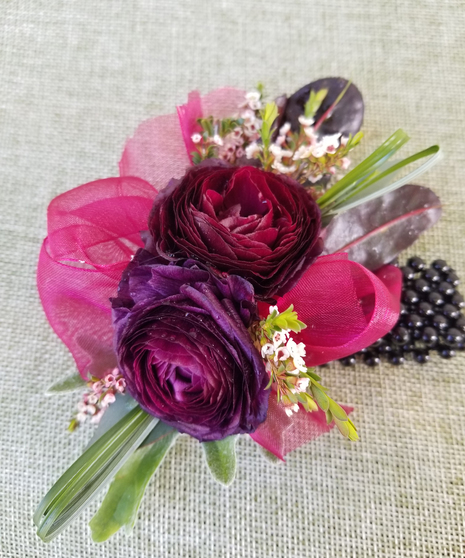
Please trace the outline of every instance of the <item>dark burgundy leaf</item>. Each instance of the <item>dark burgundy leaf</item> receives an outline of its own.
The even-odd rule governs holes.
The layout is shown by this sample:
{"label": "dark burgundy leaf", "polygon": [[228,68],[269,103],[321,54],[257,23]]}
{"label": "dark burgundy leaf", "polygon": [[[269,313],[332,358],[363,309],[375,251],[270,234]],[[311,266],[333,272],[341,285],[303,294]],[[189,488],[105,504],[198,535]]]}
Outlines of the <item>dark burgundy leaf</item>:
{"label": "dark burgundy leaf", "polygon": [[420,234],[435,224],[441,216],[441,204],[439,199],[429,188],[409,184],[376,199],[362,204],[335,217],[324,231],[324,254],[339,252],[348,252],[350,259],[362,264],[369,269],[374,270],[391,261],[401,252],[413,244]]}
{"label": "dark burgundy leaf", "polygon": [[[360,129],[363,121],[364,109],[364,105],[361,93],[353,83],[346,92],[334,109],[331,115],[319,128],[321,135],[328,135],[338,133],[348,136],[350,134],[355,135]],[[309,98],[311,89],[316,92],[322,89],[328,89],[327,95],[315,116],[315,123],[331,107],[348,82],[345,78],[324,78],[313,82],[303,87],[295,93],[288,99],[282,120],[284,122],[290,122],[293,130],[297,131],[300,125],[297,118],[304,113],[304,106]]]}

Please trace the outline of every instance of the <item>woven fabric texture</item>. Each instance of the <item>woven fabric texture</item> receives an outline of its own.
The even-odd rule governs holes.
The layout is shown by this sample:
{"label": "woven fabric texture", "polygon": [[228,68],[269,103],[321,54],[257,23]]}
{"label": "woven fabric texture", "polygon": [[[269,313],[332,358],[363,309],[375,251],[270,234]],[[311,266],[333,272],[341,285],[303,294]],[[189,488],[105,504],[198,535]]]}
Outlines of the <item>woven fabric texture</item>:
{"label": "woven fabric texture", "polygon": [[46,546],[36,537],[32,522],[33,511],[50,486],[81,452],[92,433],[90,427],[70,436],[65,429],[79,394],[44,397],[47,385],[74,370],[73,360],[48,326],[36,292],[35,271],[40,245],[46,231],[46,208],[52,197],[79,184],[115,174],[124,143],[142,119],[173,111],[195,87],[205,93],[224,84],[246,89],[262,80],[270,94],[289,93],[319,77],[340,75],[354,80],[366,101],[364,153],[368,153],[400,126],[412,136],[407,153],[439,142],[445,154],[441,162],[419,180],[421,184],[432,187],[444,202],[443,220],[409,251],[430,260],[443,256],[465,280],[465,210],[463,129],[465,122],[465,3],[461,0],[376,1],[236,0],[66,0],[2,0],[0,10],[0,269],[2,306],[0,325],[0,558],[205,557],[289,558],[320,557],[457,557],[465,554],[465,355],[449,361],[436,358],[428,365],[381,366],[374,369],[361,365],[349,370],[335,364],[321,371],[336,400],[352,405],[362,441],[348,444],[334,431],[289,455],[286,464],[271,465],[248,436],[238,442],[238,478],[228,490],[216,485],[207,471],[198,442],[182,436],[148,487],[132,537],[119,533],[105,545],[92,544],[87,524],[98,505],[97,501],[57,539]]}

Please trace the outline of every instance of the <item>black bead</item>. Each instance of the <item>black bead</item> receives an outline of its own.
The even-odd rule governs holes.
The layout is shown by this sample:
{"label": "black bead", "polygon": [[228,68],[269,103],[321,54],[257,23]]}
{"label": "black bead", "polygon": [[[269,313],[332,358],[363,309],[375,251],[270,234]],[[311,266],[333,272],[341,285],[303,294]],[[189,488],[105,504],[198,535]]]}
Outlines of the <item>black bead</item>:
{"label": "black bead", "polygon": [[424,323],[424,321],[422,317],[415,313],[411,313],[407,315],[406,320],[406,324],[409,329],[414,329],[423,327]]}
{"label": "black bead", "polygon": [[444,305],[445,301],[443,295],[436,291],[432,291],[428,296],[428,301],[435,306],[440,306]]}
{"label": "black bead", "polygon": [[437,351],[438,353],[442,358],[449,359],[455,356],[455,352],[452,348],[447,346],[442,345],[438,347]]}
{"label": "black bead", "polygon": [[356,359],[355,355],[351,355],[338,360],[344,366],[354,366],[356,363]]}
{"label": "black bead", "polygon": [[417,293],[413,290],[411,289],[406,289],[402,294],[402,301],[409,305],[413,304],[417,304],[419,301],[419,297]]}
{"label": "black bead", "polygon": [[418,310],[417,308],[418,313],[420,316],[429,317],[434,315],[435,314],[435,310],[433,306],[430,302],[426,301],[421,301],[418,305]]}
{"label": "black bead", "polygon": [[402,353],[400,352],[395,351],[395,352],[390,353],[387,357],[388,362],[391,364],[396,365],[400,365],[404,363],[405,359]]}
{"label": "black bead", "polygon": [[422,333],[422,337],[421,338],[424,344],[428,347],[434,347],[437,343],[439,339],[439,336],[437,330],[433,328],[428,326],[429,327],[425,327]]}
{"label": "black bead", "polygon": [[453,305],[449,303],[447,303],[442,307],[442,311],[443,313],[446,318],[455,320],[460,317],[460,312],[458,308],[457,308]]}
{"label": "black bead", "polygon": [[411,336],[414,340],[418,340],[422,338],[422,334],[423,330],[421,329],[413,329],[411,333]]}
{"label": "black bead", "polygon": [[454,285],[452,285],[446,281],[441,281],[438,286],[438,291],[442,294],[447,296],[451,296],[454,294],[455,290],[453,286]]}
{"label": "black bead", "polygon": [[441,279],[440,273],[436,270],[432,268],[427,268],[429,269],[424,270],[422,274],[422,277],[427,281],[431,283],[438,283],[442,280]]}
{"label": "black bead", "polygon": [[400,306],[400,313],[399,311],[400,316],[403,316],[408,314],[408,310],[407,306],[403,303],[401,301]]}
{"label": "black bead", "polygon": [[459,292],[455,292],[451,298],[450,301],[455,307],[460,308],[464,308],[465,306],[465,302],[464,298]]}
{"label": "black bead", "polygon": [[447,263],[446,264],[445,260],[440,259],[436,259],[438,260],[433,261],[431,265],[431,267],[432,267],[437,270],[444,273],[450,270],[450,268]]}
{"label": "black bead", "polygon": [[462,344],[465,340],[464,334],[459,330],[455,328],[451,328],[446,331],[444,335],[444,339],[447,344],[447,345],[454,346]]}
{"label": "black bead", "polygon": [[407,265],[416,271],[421,271],[426,268],[426,263],[419,257],[415,256],[410,258],[407,262]]}
{"label": "black bead", "polygon": [[371,352],[366,352],[364,355],[363,360],[366,365],[371,366],[375,366],[379,364],[380,360],[378,356]]}
{"label": "black bead", "polygon": [[413,353],[413,357],[416,362],[420,364],[423,364],[429,361],[430,359],[429,351],[426,349],[415,349]]}
{"label": "black bead", "polygon": [[445,274],[445,281],[446,281],[451,284],[455,287],[459,285],[460,281],[457,275],[456,275],[452,270]]}
{"label": "black bead", "polygon": [[425,294],[430,292],[431,291],[431,287],[430,283],[423,278],[419,278],[414,281],[413,286],[414,290],[415,290],[420,294]]}
{"label": "black bead", "polygon": [[414,269],[408,266],[404,266],[400,268],[402,272],[404,280],[405,280],[409,281],[414,279],[415,277],[415,273]]}
{"label": "black bead", "polygon": [[392,339],[393,339],[395,343],[399,345],[403,345],[409,342],[410,340],[410,334],[407,328],[406,328],[402,326],[396,326],[391,332]]}
{"label": "black bead", "polygon": [[415,350],[415,344],[411,343],[407,343],[401,347],[402,352],[405,353],[410,353]]}
{"label": "black bead", "polygon": [[379,355],[391,353],[393,349],[393,347],[391,343],[391,338],[384,340],[383,343],[378,346],[377,351]]}
{"label": "black bead", "polygon": [[432,324],[434,328],[440,331],[445,331],[449,326],[449,320],[444,316],[440,314],[435,314],[433,318],[432,319]]}
{"label": "black bead", "polygon": [[454,325],[456,329],[460,330],[461,332],[465,333],[465,317],[461,315],[456,321]]}

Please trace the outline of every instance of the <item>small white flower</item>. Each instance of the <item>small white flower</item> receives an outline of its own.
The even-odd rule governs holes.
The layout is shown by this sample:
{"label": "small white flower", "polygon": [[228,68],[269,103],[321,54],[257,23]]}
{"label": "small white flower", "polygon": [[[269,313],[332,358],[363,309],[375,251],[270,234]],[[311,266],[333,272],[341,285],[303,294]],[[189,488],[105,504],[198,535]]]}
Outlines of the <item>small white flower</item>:
{"label": "small white flower", "polygon": [[348,142],[349,138],[348,136],[342,136],[340,140],[340,144],[343,146],[346,146]]}
{"label": "small white flower", "polygon": [[305,391],[308,387],[310,381],[309,378],[301,378],[297,380],[296,387],[299,392]]}
{"label": "small white flower", "polygon": [[281,159],[283,150],[280,146],[273,143],[270,147],[269,149],[272,154],[277,158],[275,159]]}
{"label": "small white flower", "polygon": [[340,162],[341,163],[341,167],[343,170],[347,170],[349,167],[351,163],[350,159],[347,157],[343,157]]}
{"label": "small white flower", "polygon": [[299,356],[295,356],[297,357],[293,357],[293,360],[294,364],[299,371],[302,372],[307,372],[307,367],[303,358]]}
{"label": "small white flower", "polygon": [[122,378],[121,378],[116,382],[115,386],[117,391],[121,393],[122,393],[125,391],[126,385],[126,381]]}
{"label": "small white flower", "polygon": [[277,304],[276,306],[270,306],[269,309],[269,314],[273,314],[271,313],[276,312],[276,315],[279,315],[279,312]]}
{"label": "small white flower", "polygon": [[219,146],[223,146],[224,143],[222,137],[217,134],[216,133],[212,139],[213,143]]}
{"label": "small white flower", "polygon": [[274,360],[276,364],[279,361],[283,361],[287,360],[290,356],[290,354],[287,348],[285,347],[280,347],[276,350]]}
{"label": "small white flower", "polygon": [[300,372],[298,369],[293,369],[295,370],[287,370],[286,373],[290,375],[297,376],[301,373]]}
{"label": "small white flower", "polygon": [[276,140],[275,143],[276,145],[281,146],[286,142],[286,136],[282,135],[279,135]]}
{"label": "small white flower", "polygon": [[96,393],[98,396],[101,392],[103,387],[103,385],[102,381],[97,381],[92,384],[92,388],[95,394]]}
{"label": "small white flower", "polygon": [[243,156],[245,152],[245,150],[243,148],[239,147],[236,151],[236,157],[239,158]]}
{"label": "small white flower", "polygon": [[324,175],[320,174],[316,176],[309,176],[308,178],[311,183],[315,183],[319,181],[323,176]]}
{"label": "small white flower", "polygon": [[282,126],[281,127],[279,131],[279,134],[285,136],[291,129],[291,124],[288,122],[287,122]]}
{"label": "small white flower", "polygon": [[112,386],[115,380],[115,377],[111,374],[109,374],[105,376],[104,380],[104,384],[107,388]]}
{"label": "small white flower", "polygon": [[292,407],[292,410],[295,412],[293,413],[297,413],[299,410],[299,406],[298,404],[294,404]]}
{"label": "small white flower", "polygon": [[305,357],[306,355],[306,348],[305,344],[301,342],[301,343],[297,344],[293,338],[289,339],[286,346],[290,353],[292,357]]}
{"label": "small white flower", "polygon": [[261,147],[255,142],[254,142],[245,148],[246,158],[250,159],[254,158],[254,154],[255,155],[261,151]]}
{"label": "small white flower", "polygon": [[332,166],[328,169],[330,174],[335,175],[336,173],[336,167]]}
{"label": "small white flower", "polygon": [[249,101],[249,103],[248,104],[251,109],[255,111],[259,110],[262,108],[262,104],[261,101]]}
{"label": "small white flower", "polygon": [[93,405],[88,405],[87,408],[87,413],[90,415],[95,415],[96,411],[96,407]]}
{"label": "small white flower", "polygon": [[255,90],[246,93],[245,98],[248,102],[253,101],[260,101],[261,95],[259,91],[255,91]]}
{"label": "small white flower", "polygon": [[299,122],[302,126],[307,128],[312,126],[314,123],[314,119],[312,118],[307,118],[303,115],[300,115],[298,119]]}
{"label": "small white flower", "polygon": [[200,134],[196,133],[191,136],[192,143],[197,144],[201,142],[202,138],[202,136]]}
{"label": "small white flower", "polygon": [[262,358],[265,358],[266,356],[273,355],[275,351],[275,347],[270,343],[266,343],[268,344],[263,345],[261,349],[261,352]]}
{"label": "small white flower", "polygon": [[316,158],[318,158],[322,157],[327,153],[326,148],[324,144],[322,143],[318,143],[313,146],[312,152],[312,156]]}
{"label": "small white flower", "polygon": [[275,348],[276,348],[286,343],[286,339],[287,339],[285,331],[280,331],[282,332],[275,332],[273,336],[273,344]]}
{"label": "small white flower", "polygon": [[255,121],[256,119],[256,117],[255,112],[249,109],[245,109],[241,114],[241,118],[242,118],[246,121]]}
{"label": "small white flower", "polygon": [[98,401],[98,396],[96,394],[92,393],[93,394],[89,394],[88,399],[88,403],[92,405],[95,405]]}
{"label": "small white flower", "polygon": [[333,152],[338,149],[338,148],[340,144],[340,135],[341,134],[337,133],[331,135],[323,136],[322,140],[321,140],[325,147],[327,152]]}
{"label": "small white flower", "polygon": [[306,159],[312,154],[312,148],[311,146],[301,145],[294,154],[293,159],[293,160]]}
{"label": "small white flower", "polygon": [[115,395],[111,392],[108,392],[104,397],[101,403],[102,408],[106,408],[107,407],[116,400],[116,399]]}
{"label": "small white flower", "polygon": [[293,173],[296,169],[295,165],[290,166],[288,167],[279,162],[279,161],[275,160],[272,165],[272,169],[273,168],[282,174],[289,174]]}
{"label": "small white flower", "polygon": [[285,407],[284,410],[287,416],[290,417],[292,416],[293,412],[292,408],[288,407]]}

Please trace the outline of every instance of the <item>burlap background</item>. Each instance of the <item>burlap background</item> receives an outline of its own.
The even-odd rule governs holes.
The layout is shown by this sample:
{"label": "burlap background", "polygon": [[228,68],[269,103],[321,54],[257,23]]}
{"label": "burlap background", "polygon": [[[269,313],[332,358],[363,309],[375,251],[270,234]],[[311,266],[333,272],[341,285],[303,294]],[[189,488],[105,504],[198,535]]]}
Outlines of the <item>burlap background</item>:
{"label": "burlap background", "polygon": [[106,544],[97,546],[90,541],[87,525],[97,503],[55,541],[46,546],[34,535],[32,512],[48,488],[78,455],[91,434],[88,428],[70,437],[64,430],[78,395],[45,398],[42,391],[54,380],[73,370],[73,360],[52,332],[42,312],[35,287],[35,267],[41,240],[46,231],[46,205],[55,195],[87,181],[115,174],[123,143],[142,119],[171,111],[195,87],[205,92],[225,84],[247,88],[262,80],[271,93],[292,92],[310,80],[329,75],[349,76],[360,88],[366,100],[365,150],[371,149],[401,125],[413,138],[406,151],[440,142],[445,154],[443,161],[420,180],[441,195],[445,210],[441,223],[418,243],[414,251],[427,258],[445,257],[465,279],[464,145],[465,37],[465,5],[463,1],[355,1],[167,0],[163,1],[83,0],[0,0],[0,177],[1,199],[0,274],[2,301],[0,316],[1,353],[0,448],[0,554],[2,558],[181,557],[444,557],[464,555],[465,355],[448,362],[437,358],[426,367],[415,366],[344,369],[335,365],[323,373],[337,400],[354,404],[362,442],[349,445],[335,432],[290,455],[286,465],[273,466],[263,459],[251,439],[243,438],[238,445],[239,475],[232,488],[222,489],[211,480],[195,440],[182,437],[149,487],[132,538],[119,534]]}

